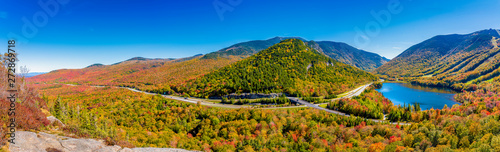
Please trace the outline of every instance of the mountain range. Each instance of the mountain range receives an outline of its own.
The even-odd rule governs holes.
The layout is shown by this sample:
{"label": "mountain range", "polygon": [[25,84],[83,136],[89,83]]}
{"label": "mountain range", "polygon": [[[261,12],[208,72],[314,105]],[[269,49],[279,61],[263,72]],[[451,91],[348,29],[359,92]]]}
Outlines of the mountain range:
{"label": "mountain range", "polygon": [[369,71],[381,65],[388,60],[376,54],[357,49],[344,43],[324,41],[316,42],[310,41],[297,37],[276,37],[271,39],[242,42],[206,55],[198,54],[191,57],[176,59],[171,58],[163,59],[158,58],[152,59],[140,57],[136,57],[110,65],[94,64],[82,69],[63,69],[52,71],[48,73],[28,79],[35,82],[49,82],[100,85],[114,85],[135,87],[143,90],[163,92],[170,90],[170,87],[182,84],[203,75],[246,58],[272,46],[286,39],[298,39],[307,43],[308,47],[314,48],[321,54],[331,57],[338,61]]}
{"label": "mountain range", "polygon": [[242,59],[239,58],[202,59],[200,55],[196,55],[191,57],[183,58],[172,60],[173,59],[139,60],[130,60],[117,63],[110,65],[95,64],[82,69],[65,69],[55,70],[45,74],[29,78],[28,81],[36,82],[59,83],[84,84],[93,85],[127,86],[149,91],[166,88],[171,86],[180,84],[188,80],[193,79],[207,73]]}
{"label": "mountain range", "polygon": [[193,96],[202,97],[222,96],[232,93],[279,93],[283,92],[294,95],[309,96],[322,96],[338,94],[354,88],[359,85],[377,80],[377,77],[367,72],[346,64],[340,62],[326,56],[319,51],[311,47],[313,42],[303,42],[302,40],[293,38],[284,40],[247,58],[207,74],[191,82],[184,87],[176,90],[176,92],[188,93]]}
{"label": "mountain range", "polygon": [[[385,75],[392,77],[417,77],[424,78],[419,82],[432,81],[431,85],[444,86],[451,86],[457,84],[476,84],[485,81],[490,81],[494,79],[498,79],[500,75],[500,34],[499,30],[489,29],[461,35],[460,34],[442,35],[436,36],[413,46],[406,50],[395,58],[375,70],[374,73]],[[455,86],[456,89],[463,89],[464,85]]]}
{"label": "mountain range", "polygon": [[[262,50],[258,49],[270,44],[259,41],[260,45],[240,45],[239,49],[231,48],[208,55],[199,55],[178,59],[150,59],[137,57],[110,65],[95,64],[82,69],[63,69],[26,79],[41,90],[41,94],[37,94],[34,89],[20,89],[20,99],[26,99],[18,105],[22,114],[19,123],[24,130],[41,128],[49,124],[47,115],[65,124],[64,132],[73,135],[84,135],[102,139],[107,144],[119,144],[124,147],[129,146],[145,147],[150,146],[219,151],[266,151],[336,151],[448,151],[453,149],[479,151],[500,150],[498,130],[500,66],[500,31],[490,29],[462,35],[457,34],[436,36],[411,47],[395,58],[370,73],[343,62],[371,68],[377,67],[377,63],[357,64],[367,62],[357,55],[370,54],[362,51],[346,53],[338,50],[353,50],[348,45],[340,43],[307,41],[299,38],[285,38]],[[239,109],[209,108],[201,105],[201,100],[197,105],[177,101],[179,97],[152,95],[115,87],[92,87],[84,85],[63,85],[50,83],[62,83],[125,86],[147,91],[205,98],[236,93],[284,93],[290,96],[299,96],[312,104],[320,96],[328,97],[351,89],[359,94],[342,96],[340,100],[324,99],[328,102],[327,109],[338,110],[347,113],[339,115],[301,107],[281,107],[274,105],[269,109],[254,105]],[[400,78],[419,84],[447,87],[464,90],[453,97],[462,105],[421,111],[418,104],[401,106],[394,105],[380,93],[372,89],[383,84],[367,85],[358,90],[353,88],[379,79],[374,73],[383,78]],[[369,120],[370,117],[383,119],[387,122]],[[0,73],[8,73],[4,67],[0,65]],[[11,103],[4,98],[0,102],[5,105]],[[345,140],[343,135],[358,135]],[[6,90],[7,85],[0,82],[0,88]],[[477,84],[481,89],[469,91]],[[46,151],[59,151],[47,147]],[[66,140],[60,140],[59,148]],[[8,106],[1,106],[5,112]],[[221,103],[226,104],[223,97]]]}
{"label": "mountain range", "polygon": [[408,77],[420,79],[417,82],[422,84],[449,87],[454,85],[457,90],[463,89],[467,84],[475,84],[500,78],[500,56],[499,52],[500,36],[498,30],[490,29],[467,34],[438,35],[415,45],[406,50],[388,63],[387,59],[376,54],[357,49],[344,43],[325,41],[310,41],[297,37],[277,37],[270,39],[244,42],[204,55],[199,54],[191,57],[176,59],[152,59],[137,57],[110,65],[95,64],[83,69],[63,69],[30,78],[35,81],[42,81],[100,85],[114,85],[129,86],[151,91],[164,92],[174,86],[184,85],[193,80],[256,54],[287,39],[294,39],[302,41],[308,48],[316,50],[318,54],[329,57],[339,62],[353,66],[366,71],[374,70],[373,73],[390,77]]}
{"label": "mountain range", "polygon": [[286,39],[298,39],[305,42],[309,42],[310,47],[314,48],[323,54],[343,63],[351,65],[359,68],[366,71],[371,71],[387,62],[389,60],[377,54],[358,49],[351,46],[345,43],[329,41],[320,41],[316,42],[312,41],[308,41],[302,38],[298,37],[276,37],[266,40],[258,40],[239,43],[217,51],[205,55],[203,58],[213,58],[234,56],[245,57],[255,54],[262,50],[266,49]]}

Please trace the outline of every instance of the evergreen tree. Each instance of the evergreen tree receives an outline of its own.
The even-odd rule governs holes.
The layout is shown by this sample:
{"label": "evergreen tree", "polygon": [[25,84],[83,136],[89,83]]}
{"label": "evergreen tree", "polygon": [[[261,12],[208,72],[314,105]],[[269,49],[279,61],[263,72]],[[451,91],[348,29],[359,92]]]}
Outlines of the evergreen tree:
{"label": "evergreen tree", "polygon": [[54,104],[53,110],[52,114],[57,118],[61,118],[61,113],[62,115],[61,110],[62,105],[61,102],[61,98],[58,96]]}

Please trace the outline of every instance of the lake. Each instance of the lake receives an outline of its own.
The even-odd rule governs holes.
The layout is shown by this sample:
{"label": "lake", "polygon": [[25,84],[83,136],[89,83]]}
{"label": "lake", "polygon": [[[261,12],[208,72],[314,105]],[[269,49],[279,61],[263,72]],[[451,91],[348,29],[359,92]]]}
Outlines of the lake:
{"label": "lake", "polygon": [[414,85],[407,83],[383,83],[382,89],[375,89],[378,91],[383,94],[383,95],[394,103],[394,105],[399,105],[403,106],[405,103],[410,104],[419,103],[422,110],[427,110],[432,108],[437,109],[442,109],[446,103],[446,105],[451,108],[455,104],[461,104],[454,101],[453,97],[457,92],[447,89],[435,88],[425,87]]}

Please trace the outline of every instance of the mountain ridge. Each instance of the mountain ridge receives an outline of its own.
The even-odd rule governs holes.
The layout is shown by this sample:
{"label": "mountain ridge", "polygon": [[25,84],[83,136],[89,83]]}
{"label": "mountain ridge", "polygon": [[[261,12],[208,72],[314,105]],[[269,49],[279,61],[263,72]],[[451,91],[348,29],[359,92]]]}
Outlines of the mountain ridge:
{"label": "mountain ridge", "polygon": [[188,94],[192,96],[209,98],[209,97],[226,95],[232,93],[279,93],[284,92],[292,95],[311,96],[316,96],[329,95],[343,92],[348,89],[369,81],[373,81],[377,80],[376,76],[354,67],[340,62],[326,56],[317,50],[310,47],[308,42],[304,42],[298,39],[286,39],[276,44],[249,57],[203,76],[195,80],[180,88],[173,88],[178,92]]}
{"label": "mountain ridge", "polygon": [[[378,54],[355,48],[347,44],[342,42],[324,41],[309,41],[303,38],[299,37],[275,37],[270,39],[264,40],[257,40],[238,43],[217,51],[205,55],[202,59],[235,56],[240,56],[243,58],[252,55],[273,45],[278,43],[283,40],[290,39],[299,39],[305,42],[309,42],[313,48],[326,55],[343,63],[351,65],[359,68],[366,71],[371,71],[389,61],[388,59],[379,55]],[[319,44],[316,46],[312,45]]]}
{"label": "mountain ridge", "polygon": [[475,86],[470,84],[477,84],[486,81],[490,81],[495,79],[499,79],[500,67],[500,51],[499,47],[500,41],[500,33],[496,30],[491,29],[489,30],[483,30],[467,34],[461,34],[439,35],[424,41],[409,48],[392,60],[378,68],[374,72],[381,75],[386,75],[390,77],[408,77],[419,78],[413,83],[426,84],[443,87],[451,87],[457,90],[467,89],[471,89]]}

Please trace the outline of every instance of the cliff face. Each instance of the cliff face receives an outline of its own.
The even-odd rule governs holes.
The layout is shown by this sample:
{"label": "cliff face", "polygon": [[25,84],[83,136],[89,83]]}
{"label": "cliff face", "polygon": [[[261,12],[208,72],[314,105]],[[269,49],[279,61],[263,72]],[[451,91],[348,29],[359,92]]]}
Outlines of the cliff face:
{"label": "cliff face", "polygon": [[159,152],[189,152],[188,150],[169,148],[123,148],[117,145],[111,146],[105,145],[103,141],[91,139],[78,139],[50,134],[44,133],[43,132],[37,133],[25,131],[16,131],[16,137],[15,144],[10,144],[8,149],[12,152],[144,152],[148,151]]}

